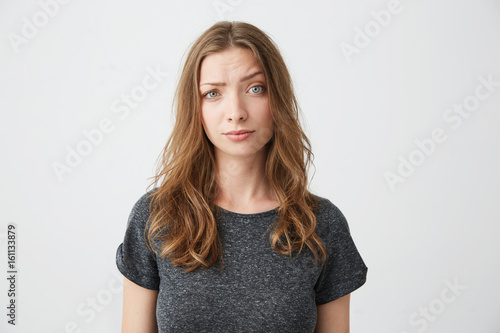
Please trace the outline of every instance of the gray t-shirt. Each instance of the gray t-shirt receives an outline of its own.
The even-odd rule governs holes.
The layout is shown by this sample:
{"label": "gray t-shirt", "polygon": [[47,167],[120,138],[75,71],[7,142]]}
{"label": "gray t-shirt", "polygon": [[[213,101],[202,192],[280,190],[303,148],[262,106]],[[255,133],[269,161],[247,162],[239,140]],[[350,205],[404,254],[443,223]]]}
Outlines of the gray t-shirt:
{"label": "gray t-shirt", "polygon": [[[293,258],[277,253],[270,244],[268,227],[279,218],[277,209],[253,214],[240,214],[216,207],[221,212],[217,221],[223,247],[224,267],[222,273],[217,264],[210,269],[200,267],[190,273],[183,273],[184,267],[173,267],[168,260],[160,257],[147,248],[143,235],[149,215],[149,201],[147,197],[154,189],[138,199],[130,214],[123,243],[119,245],[116,254],[116,264],[121,273],[131,281],[147,289],[159,290],[156,311],[159,332],[254,332],[314,332],[317,317],[316,306],[332,301],[348,294],[362,286],[366,282],[367,269],[351,237],[347,221],[339,209],[327,199],[317,196],[320,201],[317,216],[317,232],[326,244],[328,256],[325,266],[314,266],[314,256],[306,246],[297,258],[295,253]],[[154,249],[158,250],[158,242],[154,242]]]}

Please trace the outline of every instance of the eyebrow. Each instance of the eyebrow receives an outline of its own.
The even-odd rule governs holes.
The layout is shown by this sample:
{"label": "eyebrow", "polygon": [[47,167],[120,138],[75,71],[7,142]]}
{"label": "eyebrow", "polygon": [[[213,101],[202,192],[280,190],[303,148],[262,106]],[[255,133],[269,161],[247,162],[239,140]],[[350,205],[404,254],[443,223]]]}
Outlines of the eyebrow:
{"label": "eyebrow", "polygon": [[[244,82],[260,74],[263,74],[262,70],[257,72],[255,72],[244,77],[240,80],[240,82]],[[213,82],[211,83],[204,83],[200,84],[200,87],[204,85],[222,86],[226,86],[226,83],[222,82]]]}

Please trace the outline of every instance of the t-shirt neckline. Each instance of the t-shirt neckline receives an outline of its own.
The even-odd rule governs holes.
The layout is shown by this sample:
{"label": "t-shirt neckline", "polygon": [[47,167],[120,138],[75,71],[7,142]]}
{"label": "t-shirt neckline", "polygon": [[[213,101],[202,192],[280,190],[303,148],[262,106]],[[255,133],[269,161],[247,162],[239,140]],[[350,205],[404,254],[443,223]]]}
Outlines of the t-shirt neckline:
{"label": "t-shirt neckline", "polygon": [[267,211],[256,213],[246,214],[242,213],[238,213],[227,210],[217,205],[215,205],[216,209],[220,210],[224,214],[236,217],[249,218],[259,218],[277,214],[278,212],[279,206]]}

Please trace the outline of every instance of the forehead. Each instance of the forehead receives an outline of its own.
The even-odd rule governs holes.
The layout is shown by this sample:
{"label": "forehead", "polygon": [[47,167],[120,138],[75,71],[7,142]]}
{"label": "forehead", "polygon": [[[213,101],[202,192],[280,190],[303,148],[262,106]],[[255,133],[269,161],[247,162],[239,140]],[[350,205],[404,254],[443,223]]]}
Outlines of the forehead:
{"label": "forehead", "polygon": [[253,71],[261,71],[262,69],[256,60],[251,50],[239,47],[233,47],[222,51],[205,56],[201,64],[200,71],[200,82],[216,80],[219,81],[230,81],[246,75]]}

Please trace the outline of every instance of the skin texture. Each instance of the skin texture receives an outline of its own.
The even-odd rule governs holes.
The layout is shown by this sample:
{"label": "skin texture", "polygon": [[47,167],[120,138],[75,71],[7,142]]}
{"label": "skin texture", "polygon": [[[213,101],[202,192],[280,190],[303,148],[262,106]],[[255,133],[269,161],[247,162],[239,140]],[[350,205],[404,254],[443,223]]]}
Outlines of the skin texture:
{"label": "skin texture", "polygon": [[[208,56],[203,60],[200,71],[201,119],[205,133],[214,146],[220,190],[220,194],[216,201],[219,206],[230,211],[246,214],[262,212],[275,208],[278,204],[265,177],[266,144],[272,137],[274,129],[266,87],[265,77],[262,73],[248,78],[253,74],[261,72],[261,68],[250,51],[246,49],[235,47]],[[124,278],[122,333],[157,333],[156,306],[158,291],[146,289]],[[341,298],[317,307],[317,325],[314,333],[349,333],[349,310],[350,294]],[[233,142],[223,133],[241,129],[251,130],[255,132],[244,141]]]}
{"label": "skin texture", "polygon": [[146,289],[136,284],[124,277],[123,311],[122,318],[122,333],[157,333],[156,306],[158,291]]}
{"label": "skin texture", "polygon": [[[202,62],[200,72],[201,117],[205,133],[214,146],[220,190],[220,195],[215,201],[221,207],[234,212],[243,213],[256,213],[275,208],[278,204],[265,177],[266,144],[273,136],[273,123],[266,86],[266,81],[262,69],[256,61],[251,51],[243,48],[235,47],[209,55]],[[224,134],[229,131],[242,129],[255,131],[245,141],[233,142]]]}
{"label": "skin texture", "polygon": [[350,294],[345,296],[331,302],[318,306],[317,307],[317,322],[316,326],[315,333],[349,333],[349,314],[350,298]]}

